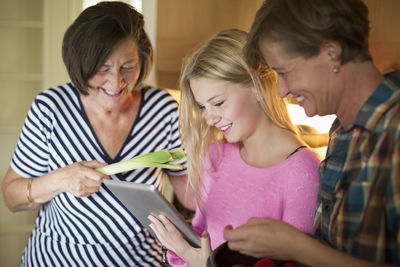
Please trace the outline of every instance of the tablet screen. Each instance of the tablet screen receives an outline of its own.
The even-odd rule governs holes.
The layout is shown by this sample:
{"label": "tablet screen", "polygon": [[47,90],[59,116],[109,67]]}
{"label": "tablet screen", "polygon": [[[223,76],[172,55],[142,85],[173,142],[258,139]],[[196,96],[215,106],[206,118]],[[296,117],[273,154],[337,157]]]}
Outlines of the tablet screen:
{"label": "tablet screen", "polygon": [[192,246],[197,248],[200,247],[200,237],[185,220],[182,216],[171,203],[167,201],[154,185],[112,180],[104,180],[103,182],[120,201],[140,222],[155,238],[156,236],[151,228],[149,227],[150,221],[147,217],[151,214],[159,215],[163,214],[176,226],[183,236]]}

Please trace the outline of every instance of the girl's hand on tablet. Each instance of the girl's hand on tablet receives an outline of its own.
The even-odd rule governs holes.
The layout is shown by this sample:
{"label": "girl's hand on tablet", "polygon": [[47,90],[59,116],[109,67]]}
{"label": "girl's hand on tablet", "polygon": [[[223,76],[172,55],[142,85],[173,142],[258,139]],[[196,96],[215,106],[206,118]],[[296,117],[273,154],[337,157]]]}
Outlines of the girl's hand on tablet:
{"label": "girl's hand on tablet", "polygon": [[159,240],[167,249],[172,251],[185,261],[188,264],[193,267],[196,266],[205,266],[208,258],[211,252],[209,235],[207,233],[203,233],[201,240],[201,248],[194,248],[186,241],[178,230],[173,223],[171,223],[167,217],[163,215],[156,216],[154,215],[149,215],[148,218],[152,223],[149,225],[156,235]]}
{"label": "girl's hand on tablet", "polygon": [[162,215],[157,216],[152,214],[147,217],[151,222],[150,226],[154,232],[161,243],[169,250],[174,251],[177,255],[181,255],[183,251],[185,251],[191,247],[187,241],[183,237],[175,226],[166,216]]}

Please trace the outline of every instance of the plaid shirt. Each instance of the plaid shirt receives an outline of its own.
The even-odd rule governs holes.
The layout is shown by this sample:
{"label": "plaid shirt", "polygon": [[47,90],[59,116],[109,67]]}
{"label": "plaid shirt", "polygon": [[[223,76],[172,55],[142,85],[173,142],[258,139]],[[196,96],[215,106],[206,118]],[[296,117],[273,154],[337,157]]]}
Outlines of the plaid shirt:
{"label": "plaid shirt", "polygon": [[334,122],[330,131],[330,141],[328,147],[326,159],[320,164],[321,182],[315,221],[315,235],[320,237],[334,248],[360,258],[375,262],[400,264],[400,119],[400,70],[384,76],[386,77],[361,109],[352,125],[344,129],[338,120]]}

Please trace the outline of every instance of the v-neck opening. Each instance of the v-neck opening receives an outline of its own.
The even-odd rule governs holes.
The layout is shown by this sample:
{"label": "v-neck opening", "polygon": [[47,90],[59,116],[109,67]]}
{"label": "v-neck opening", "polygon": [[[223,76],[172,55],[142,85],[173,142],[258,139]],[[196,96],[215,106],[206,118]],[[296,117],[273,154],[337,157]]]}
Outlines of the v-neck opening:
{"label": "v-neck opening", "polygon": [[134,129],[140,117],[141,112],[144,101],[144,91],[142,88],[140,91],[140,103],[138,109],[136,113],[135,119],[132,124],[127,136],[118,151],[114,158],[111,157],[105,149],[101,143],[88,117],[80,95],[76,88],[75,89],[78,95],[78,99],[79,103],[82,108],[82,114],[81,114],[83,118],[87,124],[93,136],[103,153],[105,162],[110,164],[113,163],[118,162],[122,159],[120,159],[122,150],[126,145],[129,141],[132,135]]}

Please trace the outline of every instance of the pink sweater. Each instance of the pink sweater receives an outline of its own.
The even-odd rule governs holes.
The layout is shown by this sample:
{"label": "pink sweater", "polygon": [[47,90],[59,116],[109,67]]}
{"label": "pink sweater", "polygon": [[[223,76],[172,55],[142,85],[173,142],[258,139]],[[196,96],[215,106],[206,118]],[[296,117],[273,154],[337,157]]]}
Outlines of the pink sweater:
{"label": "pink sweater", "polygon": [[[318,168],[320,160],[316,153],[307,148],[302,149],[283,161],[269,168],[258,168],[250,166],[242,160],[237,144],[223,143],[223,156],[215,171],[207,171],[203,172],[202,209],[197,209],[192,222],[193,227],[200,235],[205,229],[209,233],[213,250],[225,241],[223,237],[223,228],[229,224],[235,228],[245,223],[252,217],[262,217],[285,221],[305,233],[311,233],[313,226],[313,222],[319,183],[319,177]],[[167,259],[172,266],[187,266],[182,260],[169,250]],[[216,158],[216,149],[214,145],[210,151],[211,157]],[[210,170],[209,160],[206,165],[206,170]]]}

